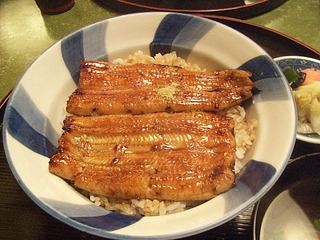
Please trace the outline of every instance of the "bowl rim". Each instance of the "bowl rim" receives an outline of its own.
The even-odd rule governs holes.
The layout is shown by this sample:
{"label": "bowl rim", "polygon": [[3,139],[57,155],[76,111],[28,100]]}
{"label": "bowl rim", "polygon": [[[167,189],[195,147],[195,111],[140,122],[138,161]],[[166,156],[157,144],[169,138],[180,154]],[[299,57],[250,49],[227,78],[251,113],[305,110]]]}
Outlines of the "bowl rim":
{"label": "bowl rim", "polygon": [[[156,239],[165,239],[169,237],[174,238],[179,238],[192,235],[211,229],[220,225],[230,220],[239,214],[244,211],[261,198],[272,186],[280,176],[285,167],[285,162],[280,169],[279,168],[275,177],[274,175],[273,182],[268,182],[268,186],[264,186],[265,190],[259,192],[250,198],[247,202],[240,205],[229,214],[214,224],[210,223],[198,229],[187,230],[184,232],[179,232],[174,235],[171,234],[167,235],[156,235]],[[88,230],[89,226],[85,225],[73,220],[64,217],[49,206],[40,200],[37,196],[32,193],[27,186],[20,177],[13,164],[14,160],[10,156],[10,152],[8,148],[8,143],[6,139],[5,132],[5,127],[3,130],[3,135],[4,145],[6,156],[9,156],[8,160],[10,168],[19,184],[31,199],[39,206],[47,212],[52,216],[65,223],[80,230],[88,232],[96,235],[98,234]],[[47,49],[37,58],[34,61],[26,70],[22,75],[15,87],[12,95],[14,96],[16,89],[30,68],[32,68],[36,62],[41,60],[41,56],[43,56],[48,50],[57,46],[61,41],[70,37],[70,36],[83,29],[92,27],[93,25],[100,24],[104,22],[119,18],[123,18],[132,15],[136,15],[147,14],[152,15],[156,13],[136,13],[120,16],[114,17],[107,19],[102,20],[98,22],[94,23],[88,25],[78,29],[69,34],[52,45]],[[113,233],[109,233],[106,237],[106,232],[107,231],[103,230],[104,235],[98,235],[104,237],[116,238],[116,239],[120,238],[141,239],[154,238],[154,236],[129,236],[121,234]],[[214,21],[213,21],[221,26],[225,27],[228,29],[239,33],[238,31],[224,24]],[[289,159],[291,151],[293,150],[294,144],[294,140],[293,138],[290,145],[292,149],[288,151],[287,159]],[[170,13],[161,12],[157,13],[161,15],[172,14],[179,14],[181,13]],[[257,46],[253,41],[244,35],[240,33],[241,36],[249,40]],[[4,117],[4,121],[8,121],[7,112],[6,110]],[[10,98],[8,103],[8,107],[14,99],[15,98]],[[265,55],[269,56],[260,46],[259,47]],[[192,17],[200,18],[207,21],[211,21],[200,17],[194,16]],[[83,230],[84,225],[87,229]],[[181,14],[183,15],[189,15],[187,14]]]}

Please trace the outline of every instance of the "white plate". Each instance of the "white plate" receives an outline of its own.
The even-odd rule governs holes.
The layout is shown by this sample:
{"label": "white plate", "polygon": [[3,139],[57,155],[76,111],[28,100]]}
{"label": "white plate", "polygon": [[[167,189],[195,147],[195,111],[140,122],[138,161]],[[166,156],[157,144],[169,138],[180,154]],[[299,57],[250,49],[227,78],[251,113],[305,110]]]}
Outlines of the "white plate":
{"label": "white plate", "polygon": [[[189,15],[164,13],[142,13],[121,16],[96,23],[79,30],[56,43],[41,55],[28,69],[17,84],[9,101],[4,118],[3,136],[6,155],[13,173],[20,185],[33,201],[50,214],[69,225],[86,232],[103,237],[119,239],[174,239],[196,234],[220,225],[235,217],[260,199],[274,184],[284,169],[294,146],[296,129],[296,113],[292,94],[284,76],[273,60],[262,48],[240,33],[218,22]],[[253,98],[247,109],[248,115],[257,119],[259,123],[255,145],[242,162],[244,166],[236,178],[236,186],[229,191],[199,206],[183,212],[166,216],[144,217],[130,217],[110,212],[96,206],[76,191],[62,179],[49,173],[48,168],[49,157],[57,150],[57,141],[62,131],[62,123],[65,116],[66,99],[75,90],[79,72],[79,62],[84,59],[101,59],[111,61],[115,58],[124,57],[137,51],[141,50],[145,53],[152,53],[176,51],[178,55],[209,70],[226,68],[250,70],[253,74],[253,79],[260,90]]]}
{"label": "white plate", "polygon": [[320,194],[319,183],[320,185],[320,178],[319,174],[320,168],[320,153],[313,153],[296,159],[288,165],[283,174],[274,186],[257,204],[254,211],[254,224],[255,240],[304,240],[318,240],[320,232],[320,212],[319,208]]}

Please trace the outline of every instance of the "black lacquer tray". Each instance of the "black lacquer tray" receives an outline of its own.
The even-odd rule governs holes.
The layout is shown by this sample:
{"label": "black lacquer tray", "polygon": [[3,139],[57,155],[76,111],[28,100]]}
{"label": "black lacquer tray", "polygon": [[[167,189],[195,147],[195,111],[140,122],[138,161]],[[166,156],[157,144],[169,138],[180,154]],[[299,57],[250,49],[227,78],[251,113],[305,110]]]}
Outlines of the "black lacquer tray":
{"label": "black lacquer tray", "polygon": [[[317,231],[320,234],[319,227],[316,223],[320,217],[319,200],[320,202],[320,190],[319,186],[320,182],[320,152],[304,155],[290,160],[288,165],[277,182],[259,202],[255,205],[253,213],[253,227],[255,240],[270,238],[266,235],[272,234],[277,235],[278,234],[287,235],[282,238],[287,239],[288,235],[295,236],[309,234],[317,235]],[[275,224],[278,228],[273,231],[269,231],[269,226],[272,230]],[[291,228],[290,232],[285,230]],[[292,228],[292,226],[300,226],[298,227]]]}
{"label": "black lacquer tray", "polygon": [[287,0],[95,0],[98,2],[121,13],[129,13],[145,11],[160,11],[179,12],[197,14],[219,15],[244,19],[252,17],[270,11]]}
{"label": "black lacquer tray", "polygon": [[[39,239],[54,240],[58,240],[103,239],[96,236],[90,235],[73,228],[57,220],[45,212],[34,203],[24,192],[16,181],[7,163],[1,138],[0,151],[0,211],[1,215],[0,234],[0,239],[16,239],[35,240]],[[272,57],[276,57],[288,55],[297,55],[311,57],[320,59],[320,53],[316,50],[296,40],[282,34],[260,26],[249,23],[245,21],[221,16],[204,16],[227,25],[241,32],[256,42],[269,53]],[[254,206],[251,206],[248,210],[234,219],[214,229],[185,239],[186,240],[194,239],[195,240],[248,240],[253,239],[253,218],[252,214]],[[307,154],[316,152],[320,152],[320,145],[311,144],[299,141],[297,141],[293,152],[291,158],[295,158]],[[0,102],[0,119],[2,127],[2,120],[7,99],[11,96],[9,92],[7,97]]]}

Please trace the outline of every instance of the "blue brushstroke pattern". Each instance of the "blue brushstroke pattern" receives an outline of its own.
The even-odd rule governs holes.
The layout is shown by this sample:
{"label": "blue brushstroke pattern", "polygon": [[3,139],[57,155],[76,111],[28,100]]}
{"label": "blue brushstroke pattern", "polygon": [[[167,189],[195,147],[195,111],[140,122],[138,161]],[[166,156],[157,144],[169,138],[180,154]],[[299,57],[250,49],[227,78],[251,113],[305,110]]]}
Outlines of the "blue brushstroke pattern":
{"label": "blue brushstroke pattern", "polygon": [[83,31],[79,31],[64,39],[61,42],[61,50],[62,56],[66,66],[68,69],[73,80],[77,85],[79,77],[80,61],[84,60],[83,39]]}
{"label": "blue brushstroke pattern", "polygon": [[[73,225],[69,220],[75,221],[79,223],[87,225],[86,227],[90,228],[91,227],[108,231],[112,231],[126,227],[141,220],[143,218],[140,216],[129,216],[109,211],[95,205],[88,200],[88,204],[84,205],[73,204],[69,202],[59,201],[54,199],[44,198],[40,199],[49,206],[53,207],[57,211],[52,214],[57,217],[63,216],[61,220],[65,222]],[[45,206],[44,210],[50,212],[52,208],[46,208]],[[69,218],[65,218],[66,215]]]}
{"label": "blue brushstroke pattern", "polygon": [[178,56],[185,58],[187,57],[194,46],[202,37],[214,27],[216,23],[212,21],[204,21],[203,19],[192,16],[180,14],[167,14],[164,18],[159,25],[156,31],[154,38],[149,47],[150,49],[151,57],[158,53],[164,54],[176,51]]}
{"label": "blue brushstroke pattern", "polygon": [[257,87],[259,90],[264,92],[263,94],[259,94],[254,96],[255,102],[277,101],[285,100],[289,100],[289,93],[285,95],[285,89],[286,87],[284,82],[277,78],[269,78],[267,79],[263,79],[255,82]]}
{"label": "blue brushstroke pattern", "polygon": [[69,71],[72,78],[76,84],[78,83],[80,68],[80,62],[86,59],[89,60],[103,60],[107,61],[107,55],[105,45],[105,34],[107,26],[107,23],[99,23],[83,29],[76,32],[61,41],[61,50],[64,62]]}
{"label": "blue brushstroke pattern", "polygon": [[268,56],[266,55],[262,55],[252,59],[241,65],[238,69],[249,71],[253,74],[251,79],[255,82],[256,86],[259,90],[263,92],[263,94],[257,94],[254,96],[255,102],[273,101],[284,100],[289,100],[290,93],[285,89],[288,89],[288,83],[287,86],[284,80],[283,82],[283,75],[279,68],[278,70],[276,63]]}
{"label": "blue brushstroke pattern", "polygon": [[31,150],[37,153],[47,157],[51,157],[56,151],[57,147],[53,144],[45,137],[41,134],[34,130],[16,110],[13,106],[9,106],[7,110],[8,117],[7,121],[8,125],[5,126],[9,133],[13,137],[22,144]]}
{"label": "blue brushstroke pattern", "polygon": [[84,59],[91,60],[102,60],[107,61],[108,59],[106,48],[105,40],[107,24],[109,22],[105,22],[97,24],[96,24],[84,29],[83,32],[83,43]]}
{"label": "blue brushstroke pattern", "polygon": [[126,227],[135,223],[141,219],[141,217],[129,216],[124,215],[112,212],[109,212],[111,213],[102,216],[86,217],[71,217],[71,219],[84,224],[91,227],[104,230],[111,231],[117,230]]}
{"label": "blue brushstroke pattern", "polygon": [[277,66],[269,56],[265,55],[261,55],[251,59],[245,63],[241,65],[238,69],[252,72],[252,81],[256,81],[268,78],[280,78],[283,76],[281,72],[277,67]]}
{"label": "blue brushstroke pattern", "polygon": [[232,211],[239,206],[248,201],[262,189],[270,180],[276,173],[276,169],[268,163],[261,162],[254,160],[252,160],[246,164],[236,176],[236,182],[235,187],[226,192],[224,198],[227,199],[225,208],[224,210],[226,213]]}
{"label": "blue brushstroke pattern", "polygon": [[240,205],[247,202],[251,198],[259,192],[270,180],[276,173],[276,169],[271,165],[267,163],[261,162],[255,160],[251,160],[241,169],[240,173],[237,174],[235,187],[224,193],[226,199],[228,199],[225,208],[225,212],[229,212],[233,210]]}
{"label": "blue brushstroke pattern", "polygon": [[22,144],[31,150],[44,156],[49,157],[55,152],[57,148],[53,142],[57,142],[59,135],[54,129],[50,122],[47,118],[36,106],[29,95],[20,84],[16,89],[14,94],[6,110],[5,128],[8,130],[9,134]]}
{"label": "blue brushstroke pattern", "polygon": [[260,191],[275,174],[276,173],[276,169],[271,165],[267,163],[254,160],[251,160],[243,167],[237,177],[236,184],[237,185],[241,183],[242,184],[246,185],[251,192],[252,195],[254,195],[259,191]]}

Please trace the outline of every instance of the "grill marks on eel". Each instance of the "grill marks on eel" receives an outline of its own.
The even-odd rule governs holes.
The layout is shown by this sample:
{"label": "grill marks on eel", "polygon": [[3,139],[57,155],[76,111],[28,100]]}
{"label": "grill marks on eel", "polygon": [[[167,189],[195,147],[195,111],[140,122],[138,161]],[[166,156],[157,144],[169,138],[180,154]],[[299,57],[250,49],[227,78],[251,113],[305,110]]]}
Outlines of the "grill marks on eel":
{"label": "grill marks on eel", "polygon": [[50,172],[73,182],[76,187],[101,195],[130,199],[187,200],[208,200],[233,187],[235,176],[233,170],[234,163],[235,141],[233,134],[234,123],[231,118],[212,113],[238,104],[252,96],[253,83],[250,79],[251,73],[239,70],[230,70],[211,72],[192,72],[181,68],[152,64],[139,64],[124,66],[95,61],[85,61],[81,64],[78,88],[70,97],[67,103],[67,112],[73,115],[64,120],[64,132],[59,140],[59,151],[50,159],[49,168]]}
{"label": "grill marks on eel", "polygon": [[116,65],[103,62],[93,61],[85,61],[81,64],[80,73],[80,78],[78,88],[70,97],[67,104],[67,112],[77,115],[93,115],[131,113],[137,114],[168,111],[177,112],[194,110],[215,111],[219,111],[238,104],[252,96],[251,89],[255,86],[250,79],[251,73],[240,70],[229,70],[210,72],[193,72],[177,67],[154,64]]}
{"label": "grill marks on eel", "polygon": [[190,112],[186,113],[159,113],[139,115],[112,115],[83,117],[75,116],[69,116],[65,121],[65,132],[59,140],[59,152],[50,159],[50,172],[74,182],[75,186],[88,191],[102,195],[125,198],[140,198],[178,200],[207,200],[227,190],[233,185],[234,179],[233,171],[235,142],[232,134],[233,124],[233,119],[211,113],[199,112]]}

